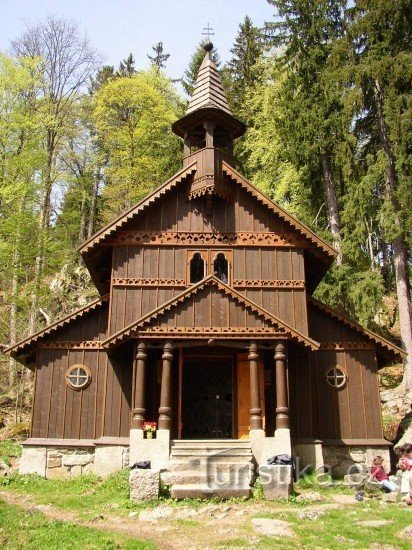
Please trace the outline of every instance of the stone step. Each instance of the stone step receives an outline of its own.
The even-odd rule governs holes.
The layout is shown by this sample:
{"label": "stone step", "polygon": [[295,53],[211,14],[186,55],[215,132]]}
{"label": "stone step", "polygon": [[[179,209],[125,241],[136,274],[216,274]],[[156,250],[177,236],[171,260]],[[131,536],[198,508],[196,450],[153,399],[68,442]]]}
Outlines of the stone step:
{"label": "stone step", "polygon": [[223,448],[251,448],[250,440],[237,440],[227,439],[225,440],[215,439],[212,440],[174,440],[172,443],[172,448],[190,448],[192,447],[197,448],[201,448],[205,447],[210,448],[216,447]]}
{"label": "stone step", "polygon": [[232,469],[245,469],[249,470],[254,468],[252,458],[245,460],[245,457],[225,457],[225,460],[216,461],[210,460],[206,461],[193,458],[190,460],[174,460],[170,462],[167,469],[174,472],[183,471],[198,471],[202,469],[208,468],[213,470],[218,469],[223,472]]}
{"label": "stone step", "polygon": [[249,497],[251,494],[251,487],[236,487],[228,488],[218,487],[212,488],[204,484],[192,484],[182,485],[173,485],[171,489],[171,497],[176,499],[195,498],[203,499],[206,498],[213,498],[217,497],[223,499]]}
{"label": "stone step", "polygon": [[201,448],[197,449],[177,448],[171,448],[171,461],[175,457],[211,457],[215,456],[217,459],[227,457],[237,456],[244,457],[248,457],[252,456],[251,449],[242,449],[244,448],[237,449],[219,448]]}
{"label": "stone step", "polygon": [[253,483],[255,476],[253,470],[246,466],[239,468],[232,468],[224,470],[220,468],[216,471],[212,470],[208,471],[187,470],[181,470],[173,471],[169,470],[161,473],[161,479],[165,485],[186,484],[206,482],[216,482],[218,485],[223,484],[239,483],[249,485]]}

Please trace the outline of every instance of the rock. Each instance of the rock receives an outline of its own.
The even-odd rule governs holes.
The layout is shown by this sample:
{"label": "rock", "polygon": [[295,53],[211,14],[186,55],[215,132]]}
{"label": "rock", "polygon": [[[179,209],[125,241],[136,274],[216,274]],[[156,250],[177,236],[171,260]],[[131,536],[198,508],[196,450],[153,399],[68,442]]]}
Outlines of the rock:
{"label": "rock", "polygon": [[173,509],[168,506],[159,506],[151,510],[144,510],[140,512],[139,517],[139,521],[144,522],[150,522],[154,523],[160,519],[165,519],[170,518],[173,514]]}
{"label": "rock", "polygon": [[52,468],[61,467],[62,465],[62,461],[61,457],[50,457],[49,455],[47,462],[47,468]]}
{"label": "rock", "polygon": [[176,517],[179,519],[184,519],[193,517],[198,515],[198,513],[194,508],[184,507],[178,511]]}
{"label": "rock", "polygon": [[367,520],[363,521],[357,521],[356,524],[357,525],[364,527],[381,527],[389,525],[393,523],[393,521],[391,520]]}
{"label": "rock", "polygon": [[11,471],[9,467],[5,461],[1,459],[0,460],[0,476],[7,476],[9,475]]}
{"label": "rock", "polygon": [[358,501],[355,500],[355,495],[338,494],[336,495],[330,495],[333,500],[333,501],[339,504],[352,504]]}
{"label": "rock", "polygon": [[133,519],[133,518],[137,517],[139,513],[137,512],[130,512],[128,516],[128,517]]}
{"label": "rock", "polygon": [[402,537],[400,538],[411,539],[412,537],[412,524],[407,526],[404,529],[398,533],[397,536]]}
{"label": "rock", "polygon": [[320,493],[316,492],[307,492],[301,494],[296,497],[296,501],[299,502],[321,502],[325,500],[325,499]]}
{"label": "rock", "polygon": [[63,466],[84,466],[90,462],[91,460],[89,455],[87,454],[73,454],[69,455],[64,455],[62,459],[62,462]]}
{"label": "rock", "polygon": [[302,510],[297,514],[297,518],[301,520],[305,520],[305,519],[313,521],[316,520],[321,516],[325,514],[325,512],[320,510]]}
{"label": "rock", "polygon": [[390,502],[394,503],[397,502],[398,497],[398,493],[396,490],[395,492],[387,493],[386,493],[383,495],[382,500],[385,502]]}
{"label": "rock", "polygon": [[151,500],[156,500],[159,498],[160,478],[160,474],[159,470],[147,469],[135,469],[130,471],[129,479],[130,487],[130,499],[133,501],[139,502]]}
{"label": "rock", "polygon": [[220,520],[221,520],[228,516],[229,514],[226,512],[221,513],[215,514],[215,518],[219,519]]}
{"label": "rock", "polygon": [[395,550],[397,549],[393,546],[388,544],[373,543],[369,548],[371,549],[369,550]]}
{"label": "rock", "polygon": [[289,523],[284,521],[271,519],[267,518],[252,518],[252,524],[254,528],[259,534],[267,536],[286,537],[293,537],[294,533],[291,528]]}

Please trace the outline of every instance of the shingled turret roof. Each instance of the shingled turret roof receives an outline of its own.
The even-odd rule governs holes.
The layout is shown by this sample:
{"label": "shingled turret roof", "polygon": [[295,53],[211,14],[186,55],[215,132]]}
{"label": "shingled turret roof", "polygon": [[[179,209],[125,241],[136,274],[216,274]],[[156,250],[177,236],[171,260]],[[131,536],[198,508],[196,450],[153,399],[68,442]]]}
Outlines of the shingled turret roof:
{"label": "shingled turret roof", "polygon": [[189,114],[198,109],[214,107],[222,110],[229,114],[232,114],[229,106],[217,68],[214,62],[210,51],[207,51],[199,70],[194,89],[193,94],[190,100],[187,112]]}

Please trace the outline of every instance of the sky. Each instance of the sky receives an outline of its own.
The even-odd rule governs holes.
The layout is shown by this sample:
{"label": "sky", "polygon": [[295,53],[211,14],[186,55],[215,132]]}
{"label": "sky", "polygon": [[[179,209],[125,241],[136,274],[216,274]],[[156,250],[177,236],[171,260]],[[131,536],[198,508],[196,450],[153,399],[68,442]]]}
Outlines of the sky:
{"label": "sky", "polygon": [[272,20],[275,9],[264,0],[0,0],[0,51],[7,51],[10,45],[10,41],[23,33],[27,23],[31,24],[45,19],[48,15],[52,14],[77,21],[82,32],[88,35],[91,45],[103,55],[105,64],[118,66],[120,61],[133,52],[137,68],[147,67],[150,63],[146,55],[155,43],[162,41],[166,52],[171,54],[166,69],[169,76],[176,79],[181,77],[190,60],[191,56],[202,38],[203,29],[209,23],[216,35],[211,38],[223,62],[230,58],[230,51],[237,33],[239,24],[246,15],[250,16],[256,26],[261,26],[266,21]]}

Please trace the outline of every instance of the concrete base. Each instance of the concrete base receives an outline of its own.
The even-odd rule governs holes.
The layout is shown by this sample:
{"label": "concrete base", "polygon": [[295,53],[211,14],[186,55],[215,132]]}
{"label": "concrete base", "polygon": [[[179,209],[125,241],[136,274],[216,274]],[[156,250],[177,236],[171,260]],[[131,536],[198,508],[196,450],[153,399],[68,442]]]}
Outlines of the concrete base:
{"label": "concrete base", "polygon": [[23,449],[19,469],[19,474],[36,474],[42,477],[46,477],[47,459],[47,449],[44,447],[30,447],[23,447]]}
{"label": "concrete base", "polygon": [[294,449],[295,463],[296,461],[297,478],[305,469],[305,472],[314,471],[323,471],[324,467],[324,463],[322,446],[322,442],[320,440],[316,440],[310,444],[297,444]]}
{"label": "concrete base", "polygon": [[134,502],[142,502],[150,500],[156,500],[159,498],[160,478],[160,471],[152,469],[135,469],[130,471],[129,481],[130,485],[130,499]]}
{"label": "concrete base", "polygon": [[119,446],[96,446],[95,452],[93,472],[97,475],[104,478],[115,472],[123,469],[127,467],[129,463],[129,451],[127,447]]}
{"label": "concrete base", "polygon": [[269,500],[279,500],[288,498],[292,492],[293,485],[292,466],[290,465],[268,465],[264,464],[259,467],[259,476],[261,485],[262,485],[265,498]]}
{"label": "concrete base", "polygon": [[144,431],[140,429],[130,429],[130,464],[132,465],[138,462],[148,460],[151,462],[151,467],[155,469],[162,469],[167,467],[169,463],[170,453],[170,431],[161,429],[156,431],[156,439],[144,439]]}
{"label": "concrete base", "polygon": [[252,452],[255,459],[258,464],[265,464],[268,458],[281,454],[286,454],[291,456],[291,446],[290,429],[277,429],[274,437],[266,437],[264,430],[250,430],[249,434],[250,438]]}

